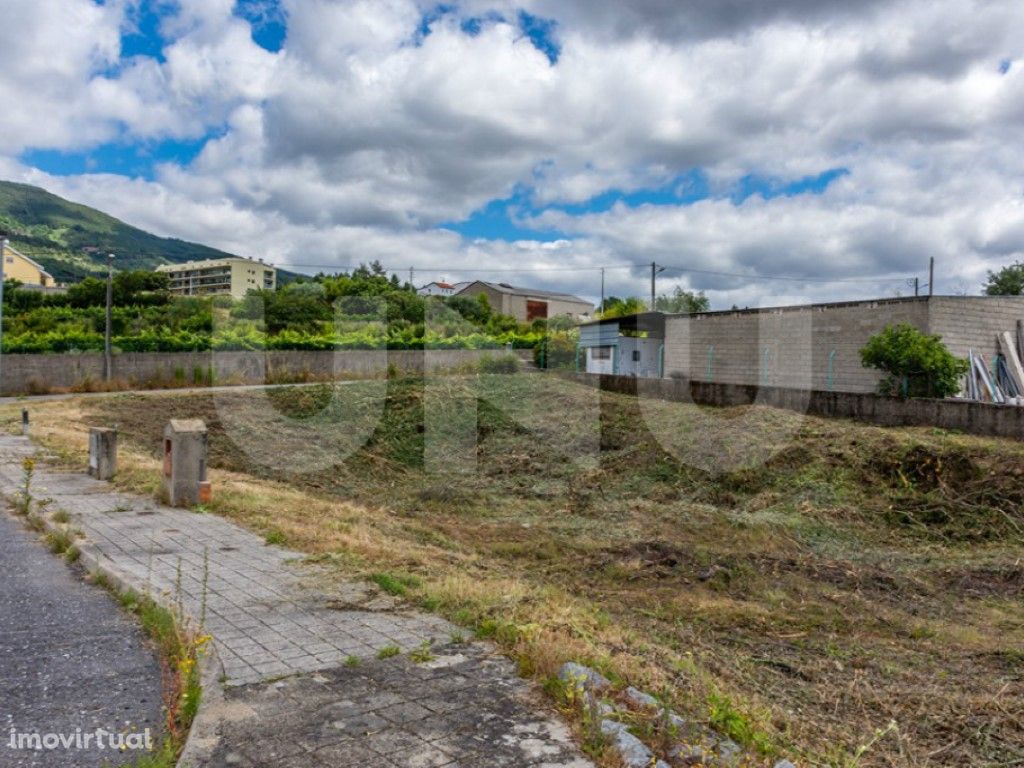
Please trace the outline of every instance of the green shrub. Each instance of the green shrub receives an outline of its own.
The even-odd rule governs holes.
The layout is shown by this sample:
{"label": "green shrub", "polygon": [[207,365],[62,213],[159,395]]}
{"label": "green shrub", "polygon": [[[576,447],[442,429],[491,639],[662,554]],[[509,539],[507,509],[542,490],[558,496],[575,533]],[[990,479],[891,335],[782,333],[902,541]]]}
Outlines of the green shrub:
{"label": "green shrub", "polygon": [[908,397],[947,397],[958,393],[961,388],[961,377],[968,371],[969,363],[952,355],[942,342],[940,336],[925,334],[909,324],[901,324],[894,326],[888,326],[870,339],[860,353],[864,366],[881,370],[888,374],[880,383],[880,393]]}
{"label": "green shrub", "polygon": [[560,333],[547,335],[534,349],[534,359],[537,366],[541,368],[575,368],[577,349],[576,339],[573,335]]}
{"label": "green shrub", "polygon": [[480,372],[488,374],[510,374],[518,372],[520,368],[520,362],[519,358],[511,354],[506,354],[497,357],[487,356],[482,357],[479,361],[478,366]]}

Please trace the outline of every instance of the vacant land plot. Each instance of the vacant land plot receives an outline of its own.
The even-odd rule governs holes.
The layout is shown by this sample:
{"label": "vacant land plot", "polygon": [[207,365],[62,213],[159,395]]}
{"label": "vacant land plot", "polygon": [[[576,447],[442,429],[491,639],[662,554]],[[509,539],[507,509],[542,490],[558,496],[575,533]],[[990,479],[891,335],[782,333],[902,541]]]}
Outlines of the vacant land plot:
{"label": "vacant land plot", "polygon": [[32,409],[36,435],[80,463],[87,424],[117,424],[127,445],[121,484],[153,489],[162,426],[169,417],[203,417],[209,425],[216,492],[211,508],[349,573],[364,573],[386,589],[448,614],[505,644],[526,673],[545,679],[566,658],[594,663],[615,678],[651,690],[765,755],[788,754],[807,764],[883,766],[984,766],[1024,764],[1024,445],[916,429],[884,429],[758,408],[715,410],[603,393],[552,377],[523,375],[325,385],[260,393],[130,396],[47,404]]}

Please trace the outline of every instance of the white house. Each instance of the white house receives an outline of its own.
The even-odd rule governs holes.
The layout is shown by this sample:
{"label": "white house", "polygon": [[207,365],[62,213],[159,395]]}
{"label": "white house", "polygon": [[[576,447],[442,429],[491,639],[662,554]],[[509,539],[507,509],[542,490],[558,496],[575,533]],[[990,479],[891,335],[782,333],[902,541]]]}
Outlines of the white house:
{"label": "white house", "polygon": [[425,296],[451,296],[456,294],[462,288],[469,284],[467,283],[460,283],[454,284],[436,281],[427,284],[417,289],[417,294]]}

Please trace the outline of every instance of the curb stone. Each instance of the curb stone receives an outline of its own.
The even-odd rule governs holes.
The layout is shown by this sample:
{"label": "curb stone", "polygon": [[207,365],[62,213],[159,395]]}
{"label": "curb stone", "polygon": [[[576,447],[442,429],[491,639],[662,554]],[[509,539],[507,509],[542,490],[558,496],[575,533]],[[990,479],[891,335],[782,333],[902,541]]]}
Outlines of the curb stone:
{"label": "curb stone", "polygon": [[[220,718],[217,714],[224,702],[224,693],[219,679],[223,669],[213,643],[208,643],[199,658],[201,693],[199,708],[194,718],[177,764],[177,768],[192,768],[203,765],[212,754],[219,739]],[[78,561],[88,574],[100,574],[117,592],[139,594],[128,578],[92,543],[84,539],[76,539],[74,545],[79,553]],[[59,532],[64,530],[62,526],[54,522],[48,513],[38,514],[46,533]],[[152,600],[167,610],[173,610],[175,606],[168,603],[164,595],[148,595]],[[73,521],[75,513],[65,509]],[[12,502],[8,494],[3,494],[6,501]]]}

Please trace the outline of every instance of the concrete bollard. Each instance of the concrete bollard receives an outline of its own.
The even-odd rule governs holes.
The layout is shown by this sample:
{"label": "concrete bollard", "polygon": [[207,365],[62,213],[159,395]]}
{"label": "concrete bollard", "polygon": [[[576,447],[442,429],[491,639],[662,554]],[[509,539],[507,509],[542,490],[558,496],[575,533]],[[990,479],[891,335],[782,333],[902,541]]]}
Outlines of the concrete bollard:
{"label": "concrete bollard", "polygon": [[89,441],[89,461],[88,474],[100,480],[111,480],[115,474],[117,467],[117,431],[112,428],[90,428]]}
{"label": "concrete bollard", "polygon": [[[201,501],[201,487],[207,483],[207,427],[201,419],[171,419],[164,430],[164,463],[163,480],[165,495],[169,504],[173,506],[193,506]],[[202,496],[208,497],[209,489],[204,487]]]}
{"label": "concrete bollard", "polygon": [[21,421],[22,435],[29,436],[30,428],[29,412],[27,408],[23,408]]}

